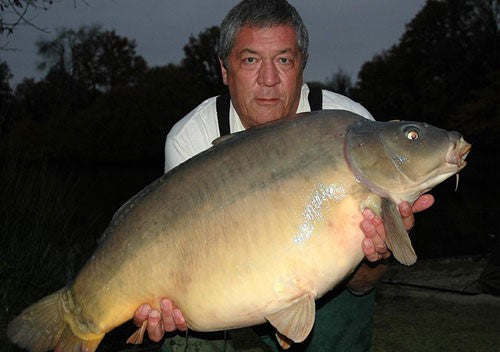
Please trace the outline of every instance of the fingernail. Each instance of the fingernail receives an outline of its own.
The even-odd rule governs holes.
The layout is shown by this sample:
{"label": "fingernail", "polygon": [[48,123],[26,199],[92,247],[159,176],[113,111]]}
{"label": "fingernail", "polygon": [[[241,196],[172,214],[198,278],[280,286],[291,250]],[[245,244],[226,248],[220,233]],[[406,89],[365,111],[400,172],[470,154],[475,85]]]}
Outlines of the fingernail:
{"label": "fingernail", "polygon": [[371,249],[373,248],[373,244],[372,241],[365,239],[362,242],[363,248],[366,249]]}
{"label": "fingernail", "polygon": [[148,306],[146,305],[142,305],[140,308],[140,312],[144,314],[145,314],[149,313],[149,309],[150,310]]}
{"label": "fingernail", "polygon": [[150,317],[152,318],[156,318],[160,316],[159,312],[155,310],[152,310],[150,313]]}
{"label": "fingernail", "polygon": [[169,300],[162,299],[160,302],[161,309],[164,311],[166,311],[171,310],[172,306],[171,301]]}
{"label": "fingernail", "polygon": [[176,309],[174,311],[173,309],[173,314],[176,319],[180,320],[184,317],[183,316],[180,311],[181,310]]}
{"label": "fingernail", "polygon": [[360,224],[360,226],[363,232],[368,231],[369,231],[372,226],[370,222],[369,221],[369,220],[364,219]]}
{"label": "fingernail", "polygon": [[411,209],[411,207],[408,202],[404,202],[403,204],[402,202],[402,210],[406,212],[410,211]]}

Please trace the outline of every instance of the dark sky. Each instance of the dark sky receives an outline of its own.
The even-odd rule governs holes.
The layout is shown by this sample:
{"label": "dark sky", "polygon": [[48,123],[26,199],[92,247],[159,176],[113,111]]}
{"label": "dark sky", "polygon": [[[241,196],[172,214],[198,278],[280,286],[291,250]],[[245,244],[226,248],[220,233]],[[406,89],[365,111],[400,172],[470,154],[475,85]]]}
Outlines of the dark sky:
{"label": "dark sky", "polygon": [[[138,53],[144,57],[150,66],[164,65],[170,63],[178,63],[183,57],[182,49],[191,34],[196,36],[206,28],[219,24],[228,11],[237,1],[225,0],[62,0],[54,4],[46,11],[31,11],[28,16],[34,24],[51,32],[46,34],[28,26],[17,27],[15,33],[7,37],[3,35],[0,43],[14,50],[0,52],[1,59],[6,60],[14,76],[10,82],[12,86],[26,77],[40,78],[45,73],[36,70],[37,59],[35,41],[40,38],[52,38],[57,27],[77,28],[81,25],[101,24],[104,29],[113,29],[120,35],[136,40]],[[378,53],[396,43],[404,32],[405,26],[425,4],[423,0],[290,0],[300,13],[309,31],[310,39],[310,57],[305,73],[305,81],[317,80],[323,81],[341,68],[355,79],[361,65]]]}

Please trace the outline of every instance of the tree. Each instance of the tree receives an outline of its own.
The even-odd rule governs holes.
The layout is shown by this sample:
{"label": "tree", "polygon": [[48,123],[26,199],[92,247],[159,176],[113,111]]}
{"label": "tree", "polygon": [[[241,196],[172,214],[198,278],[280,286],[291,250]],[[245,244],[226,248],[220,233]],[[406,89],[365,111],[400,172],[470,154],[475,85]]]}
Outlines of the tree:
{"label": "tree", "polygon": [[140,56],[136,54],[136,45],[134,41],[118,35],[113,31],[102,31],[101,26],[82,26],[77,31],[65,28],[58,29],[55,38],[48,40],[40,40],[36,43],[39,55],[44,59],[39,65],[39,69],[48,69],[48,73],[58,71],[64,73],[80,84],[93,91],[101,90],[106,91],[117,87],[134,85],[141,79],[147,67],[145,60]]}
{"label": "tree", "polygon": [[12,77],[12,75],[9,68],[7,63],[4,61],[0,61],[0,96],[1,102],[7,96],[11,94],[11,89],[9,83],[9,81]]}
{"label": "tree", "polygon": [[[36,30],[48,33],[48,30],[37,25],[32,19],[32,14],[35,12],[48,10],[51,5],[55,2],[60,2],[64,0],[0,0],[0,35],[2,34],[6,35],[5,39],[14,33],[17,26],[30,26]],[[9,50],[7,42],[0,44],[0,50]],[[76,8],[77,2],[82,2],[86,5],[86,0],[73,0],[73,3]]]}
{"label": "tree", "polygon": [[209,95],[214,95],[222,93],[225,89],[222,81],[222,77],[218,58],[218,54],[220,27],[213,26],[200,33],[197,38],[190,36],[188,44],[184,46],[184,50],[185,56],[181,64],[187,71],[192,78],[206,85]]}
{"label": "tree", "polygon": [[350,75],[341,68],[339,68],[337,72],[334,72],[330,78],[326,81],[326,85],[333,91],[343,95],[350,96],[349,92],[352,87],[352,83]]}
{"label": "tree", "polygon": [[426,121],[432,123],[438,122],[445,127],[449,117],[466,100],[472,92],[485,84],[489,73],[500,67],[499,0],[428,0],[423,8],[408,25],[398,44],[378,55],[363,65],[359,75],[359,80],[354,91],[355,97],[372,111],[376,118],[408,118]]}
{"label": "tree", "polygon": [[101,30],[100,26],[95,25],[90,27],[84,26],[80,27],[80,29],[76,31],[72,29],[62,28],[56,29],[55,37],[51,39],[41,39],[36,41],[37,51],[42,60],[38,65],[38,70],[55,70],[64,72],[73,77],[75,76],[75,63],[78,59],[75,52],[77,46],[85,42],[92,41]]}
{"label": "tree", "polygon": [[326,89],[346,96],[350,96],[350,91],[352,87],[352,83],[350,75],[345,71],[341,67],[335,72],[328,78],[327,78],[325,82],[306,82],[311,87]]}
{"label": "tree", "polygon": [[82,27],[78,30],[62,28],[57,29],[54,38],[38,40],[36,44],[38,53],[42,60],[38,65],[38,69],[47,71],[45,78],[38,83],[26,81],[27,87],[21,87],[25,94],[24,98],[33,101],[34,109],[30,108],[31,104],[26,104],[27,116],[39,121],[44,120],[54,114],[54,109],[63,110],[62,107],[68,107],[71,114],[89,103],[96,94],[83,80],[79,79],[76,68],[78,60],[82,60],[77,53],[77,48],[84,43],[94,40],[100,31],[100,26]]}
{"label": "tree", "polygon": [[498,137],[500,134],[500,69],[488,75],[486,84],[481,88],[472,92],[469,99],[462,104],[451,116],[452,123],[459,131],[467,131],[467,137],[474,146],[475,152],[488,153],[496,153],[493,151],[498,150]]}
{"label": "tree", "polygon": [[42,29],[33,24],[27,17],[27,15],[30,9],[41,9],[46,10],[53,2],[53,0],[0,0],[0,34],[6,33],[8,34],[12,34],[15,28],[19,25],[29,25],[41,30]]}
{"label": "tree", "polygon": [[100,88],[106,91],[117,87],[132,86],[138,83],[144,75],[147,65],[144,59],[140,56],[136,54],[136,46],[135,41],[119,36],[113,31],[98,32],[95,36],[77,44],[74,49],[74,58],[73,62],[76,79],[86,83],[90,88],[95,89]]}
{"label": "tree", "polygon": [[470,251],[478,251],[486,234],[497,225],[498,211],[497,200],[499,196],[496,178],[499,151],[497,137],[500,132],[499,100],[500,44],[499,19],[499,0],[428,0],[420,12],[412,19],[398,43],[363,65],[354,91],[354,98],[368,108],[377,120],[398,119],[424,121],[449,130],[459,130],[473,146],[467,161],[470,165],[462,173],[460,191],[452,195],[447,187],[439,187],[431,191],[438,201],[431,211],[419,220],[413,235],[415,249],[429,255],[455,255]]}
{"label": "tree", "polygon": [[11,106],[12,102],[12,94],[10,86],[9,81],[12,77],[10,70],[6,62],[0,60],[0,137],[2,136],[7,120]]}

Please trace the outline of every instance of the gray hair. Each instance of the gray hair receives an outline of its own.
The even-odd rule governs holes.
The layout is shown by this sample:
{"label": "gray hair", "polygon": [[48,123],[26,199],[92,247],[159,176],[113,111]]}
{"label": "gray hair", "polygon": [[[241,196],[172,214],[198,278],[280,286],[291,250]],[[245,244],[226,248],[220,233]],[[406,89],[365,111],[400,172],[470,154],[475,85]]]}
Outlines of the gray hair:
{"label": "gray hair", "polygon": [[260,28],[268,27],[276,25],[291,25],[295,30],[299,49],[303,57],[303,69],[308,59],[308,32],[301,18],[296,9],[285,0],[244,0],[232,8],[222,22],[219,43],[219,57],[227,68],[227,62],[230,52],[232,49],[237,35],[243,26],[250,26]]}

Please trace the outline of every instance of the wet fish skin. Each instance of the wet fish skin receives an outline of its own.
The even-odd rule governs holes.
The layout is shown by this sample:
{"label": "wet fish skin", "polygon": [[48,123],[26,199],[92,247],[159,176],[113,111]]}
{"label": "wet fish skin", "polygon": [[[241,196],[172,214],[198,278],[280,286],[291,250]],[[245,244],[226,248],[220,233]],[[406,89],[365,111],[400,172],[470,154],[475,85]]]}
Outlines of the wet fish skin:
{"label": "wet fish skin", "polygon": [[209,331],[235,328],[270,321],[282,335],[298,343],[307,337],[314,321],[314,301],[336,285],[354,270],[363,257],[361,242],[364,236],[359,228],[362,208],[368,207],[383,216],[389,235],[389,245],[398,260],[411,264],[416,258],[395,205],[403,200],[413,201],[421,194],[462,169],[470,146],[456,133],[450,133],[422,123],[404,122],[373,122],[346,111],[321,111],[259,127],[230,137],[164,175],[126,203],[114,216],[99,247],[80,272],[71,286],[64,288],[25,310],[9,324],[8,335],[12,341],[31,351],[43,351],[55,348],[59,351],[95,350],[105,333],[129,319],[140,304],[147,302],[157,309],[161,296],[173,299],[182,311],[191,330]]}

